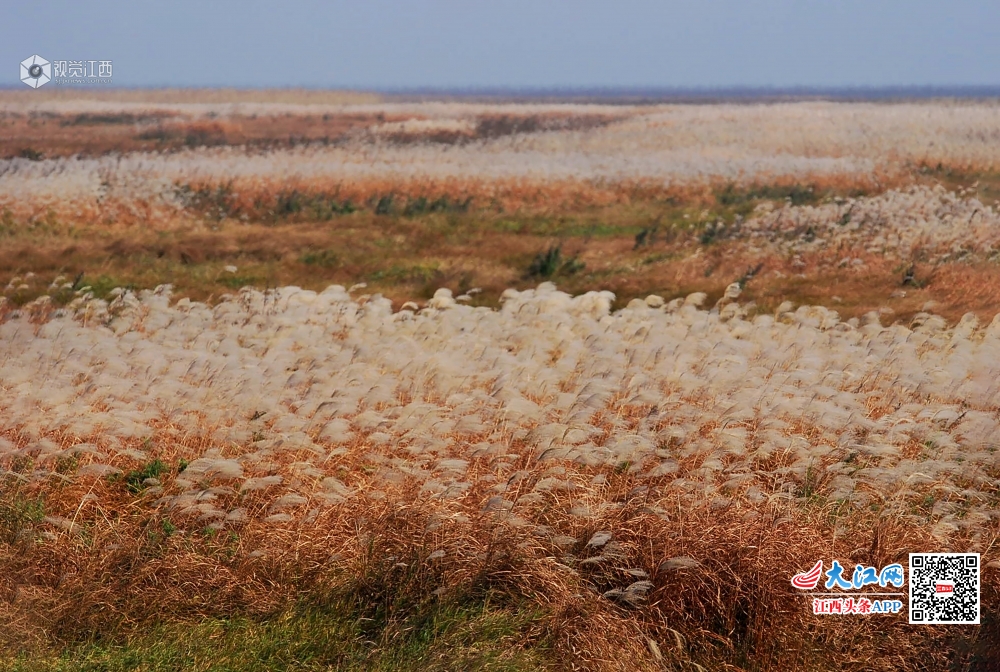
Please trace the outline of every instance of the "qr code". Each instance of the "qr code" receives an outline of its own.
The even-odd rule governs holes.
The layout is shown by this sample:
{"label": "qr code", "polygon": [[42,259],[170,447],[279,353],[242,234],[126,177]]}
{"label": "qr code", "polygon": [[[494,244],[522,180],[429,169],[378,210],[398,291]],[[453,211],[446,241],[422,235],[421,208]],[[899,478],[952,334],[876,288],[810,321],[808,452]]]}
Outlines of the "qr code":
{"label": "qr code", "polygon": [[976,553],[910,553],[909,558],[909,624],[980,624],[980,555]]}

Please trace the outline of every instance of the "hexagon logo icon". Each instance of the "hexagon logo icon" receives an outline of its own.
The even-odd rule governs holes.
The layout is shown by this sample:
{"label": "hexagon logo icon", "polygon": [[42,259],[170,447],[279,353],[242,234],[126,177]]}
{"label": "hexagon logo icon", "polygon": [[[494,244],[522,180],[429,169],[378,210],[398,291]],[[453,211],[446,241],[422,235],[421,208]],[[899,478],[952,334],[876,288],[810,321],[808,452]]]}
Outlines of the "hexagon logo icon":
{"label": "hexagon logo icon", "polygon": [[37,88],[47,83],[51,80],[51,63],[37,54],[26,59],[20,63],[20,78],[22,82],[33,88]]}

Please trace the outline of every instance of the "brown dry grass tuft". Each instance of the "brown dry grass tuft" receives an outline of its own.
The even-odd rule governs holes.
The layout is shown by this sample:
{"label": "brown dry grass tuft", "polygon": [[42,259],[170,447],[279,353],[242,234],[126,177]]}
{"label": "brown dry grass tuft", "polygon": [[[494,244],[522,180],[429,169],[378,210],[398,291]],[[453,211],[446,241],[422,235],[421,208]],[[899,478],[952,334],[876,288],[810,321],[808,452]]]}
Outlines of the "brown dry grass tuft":
{"label": "brown dry grass tuft", "polygon": [[[984,626],[977,629],[908,627],[901,618],[816,621],[803,597],[792,593],[788,578],[824,557],[884,566],[914,551],[943,551],[919,515],[893,508],[891,495],[872,493],[874,505],[853,506],[800,492],[770,491],[761,499],[720,483],[720,497],[692,491],[684,476],[701,468],[705,456],[686,455],[675,475],[652,481],[635,477],[640,464],[600,469],[538,458],[529,447],[511,440],[506,464],[484,457],[471,458],[466,491],[435,493],[416,477],[383,478],[384,460],[399,456],[360,437],[325,469],[360,494],[347,501],[314,497],[275,512],[265,491],[239,491],[236,482],[205,483],[201,494],[219,508],[245,512],[219,531],[215,514],[194,500],[184,512],[166,509],[158,497],[179,494],[183,464],[215,447],[228,457],[255,450],[252,445],[214,445],[210,426],[177,441],[142,447],[167,467],[157,486],[139,487],[127,478],[147,466],[127,457],[112,458],[126,477],[73,477],[90,459],[86,454],[57,465],[46,481],[33,481],[36,434],[12,428],[5,435],[20,451],[0,466],[0,644],[7,650],[45,651],[98,637],[123,640],[159,621],[189,623],[210,617],[267,617],[297,604],[356,604],[366,620],[401,627],[429,605],[492,599],[538,611],[523,633],[524,645],[551,642],[560,669],[616,670],[673,669],[929,670],[998,668],[994,623],[1000,606],[1000,576],[994,567],[983,573]],[[0,308],[5,312],[44,293],[55,274],[76,282],[27,317],[38,325],[85,284],[104,297],[114,286],[174,284],[179,295],[208,300],[243,286],[366,284],[397,302],[427,299],[437,287],[485,289],[473,302],[494,306],[503,289],[538,284],[525,274],[537,255],[555,248],[582,265],[559,266],[549,278],[571,293],[610,288],[622,302],[654,292],[668,299],[704,290],[711,306],[728,285],[759,265],[742,296],[769,313],[784,301],[825,305],[850,317],[881,309],[884,321],[907,320],[934,299],[934,311],[954,321],[970,310],[987,322],[1000,308],[1000,272],[991,260],[916,267],[919,283],[903,286],[905,268],[865,249],[828,249],[791,258],[706,234],[712,225],[748,215],[761,202],[811,203],[910,184],[940,182],[982,198],[1000,195],[998,175],[945,164],[876,174],[803,175],[741,183],[377,178],[178,183],[178,207],[154,199],[109,197],[76,202],[17,201],[0,210],[0,282],[17,277]],[[382,114],[269,114],[193,117],[171,105],[260,103],[340,105],[369,99],[317,93],[113,92],[94,100],[141,104],[143,112],[16,111],[25,101],[61,103],[62,91],[0,93],[0,156],[43,157],[212,145],[271,145],[330,141],[398,119]],[[458,135],[387,133],[388,142],[457,142],[544,130],[599,127],[607,118],[487,115]],[[272,473],[291,483],[316,486],[293,465],[312,456],[287,452],[275,458]],[[639,423],[649,410],[620,403],[617,419]],[[558,466],[566,489],[534,489]],[[870,400],[871,419],[891,412],[891,399]],[[47,436],[62,448],[102,436]],[[995,548],[997,519],[976,532]],[[792,456],[777,454],[761,470],[786,468]],[[649,588],[630,602],[623,591],[643,580]],[[392,646],[400,629],[383,628],[381,646]],[[839,266],[845,256],[861,261],[856,270]]]}
{"label": "brown dry grass tuft", "polygon": [[[0,546],[0,631],[4,647],[38,651],[100,636],[125,637],[157,622],[277,613],[302,600],[320,605],[348,598],[379,624],[398,625],[430,604],[491,598],[540,610],[525,640],[550,642],[565,669],[611,670],[682,669],[695,662],[709,669],[940,669],[986,653],[975,647],[979,629],[909,627],[898,619],[859,618],[817,623],[804,596],[793,594],[788,578],[823,557],[877,565],[904,561],[908,552],[941,550],[926,529],[890,509],[867,509],[774,495],[756,504],[735,493],[723,501],[685,495],[683,473],[652,482],[633,476],[631,470],[592,469],[565,463],[570,490],[534,491],[555,462],[537,462],[530,449],[510,446],[522,478],[503,495],[514,507],[496,506],[492,460],[475,457],[469,469],[470,488],[454,497],[430,495],[414,477],[387,486],[370,467],[371,449],[361,438],[336,465],[335,474],[362,494],[351,501],[326,505],[317,499],[289,508],[290,522],[271,522],[262,492],[240,493],[217,483],[212,504],[245,510],[247,517],[216,533],[194,508],[186,515],[161,509],[153,495],[129,489],[120,477],[18,486],[16,473],[30,473],[30,461],[8,464],[0,508],[9,513],[27,501],[43,502],[45,517],[3,517],[11,541]],[[152,452],[172,467],[159,478],[169,495],[181,458],[199,456],[207,445],[198,440]],[[997,610],[997,572],[984,574],[984,611]],[[651,582],[645,598],[629,603],[613,596],[641,579]],[[286,455],[278,472],[287,480],[299,479],[291,465],[303,456]],[[598,532],[609,533],[608,540],[591,543]],[[122,463],[125,472],[143,465]]]}

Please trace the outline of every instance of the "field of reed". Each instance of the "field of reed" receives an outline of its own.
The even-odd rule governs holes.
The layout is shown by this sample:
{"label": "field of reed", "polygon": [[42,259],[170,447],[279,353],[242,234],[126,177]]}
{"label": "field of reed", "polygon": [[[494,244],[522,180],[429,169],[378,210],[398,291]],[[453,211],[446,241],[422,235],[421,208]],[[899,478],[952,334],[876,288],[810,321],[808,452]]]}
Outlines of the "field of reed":
{"label": "field of reed", "polygon": [[[285,92],[280,99],[230,92],[0,95],[0,656],[0,670],[332,669],[644,670],[991,670],[1000,660],[1000,175],[1000,108],[991,102],[648,105],[414,103],[354,95]],[[821,618],[788,581],[821,558],[882,567],[916,552],[981,552],[982,625],[910,626],[905,614]]]}

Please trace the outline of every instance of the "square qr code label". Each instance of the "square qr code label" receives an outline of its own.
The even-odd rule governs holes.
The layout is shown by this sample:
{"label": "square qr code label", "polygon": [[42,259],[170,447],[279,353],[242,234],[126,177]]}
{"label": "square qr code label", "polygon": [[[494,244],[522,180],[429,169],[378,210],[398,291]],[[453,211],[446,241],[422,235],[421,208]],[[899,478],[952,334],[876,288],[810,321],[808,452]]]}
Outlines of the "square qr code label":
{"label": "square qr code label", "polygon": [[910,553],[909,558],[909,624],[980,624],[980,553]]}

